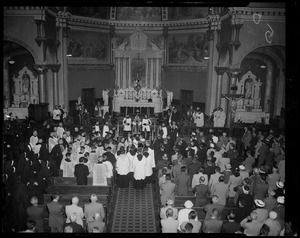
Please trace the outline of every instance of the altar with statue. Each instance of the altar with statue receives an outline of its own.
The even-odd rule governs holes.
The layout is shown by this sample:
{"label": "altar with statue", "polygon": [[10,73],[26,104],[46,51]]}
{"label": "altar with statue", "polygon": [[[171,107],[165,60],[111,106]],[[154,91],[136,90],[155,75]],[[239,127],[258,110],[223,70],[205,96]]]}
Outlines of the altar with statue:
{"label": "altar with statue", "polygon": [[34,75],[30,69],[25,66],[18,72],[18,76],[14,75],[13,79],[14,83],[13,88],[13,101],[10,106],[8,105],[4,110],[4,114],[10,114],[13,118],[17,117],[20,119],[25,119],[28,115],[28,106],[31,104],[38,104],[39,102],[38,82],[38,78],[34,76]]}
{"label": "altar with statue", "polygon": [[164,51],[157,46],[148,39],[147,35],[138,28],[129,38],[124,40],[120,45],[113,50],[113,54],[115,65],[115,84],[112,107],[113,106],[113,112],[120,113],[125,110],[126,115],[130,109],[137,108],[147,108],[146,112],[148,115],[151,109],[156,114],[162,112],[163,108],[163,100],[161,86],[161,67],[163,63]]}
{"label": "altar with statue", "polygon": [[241,121],[245,123],[255,123],[253,122],[262,123],[263,117],[265,123],[268,124],[269,122],[268,117],[269,119],[269,113],[265,113],[262,108],[261,103],[262,98],[261,95],[261,88],[262,84],[261,80],[254,75],[251,71],[246,72],[237,83],[237,94],[244,95],[243,97],[236,101],[236,109],[235,113],[234,122]]}

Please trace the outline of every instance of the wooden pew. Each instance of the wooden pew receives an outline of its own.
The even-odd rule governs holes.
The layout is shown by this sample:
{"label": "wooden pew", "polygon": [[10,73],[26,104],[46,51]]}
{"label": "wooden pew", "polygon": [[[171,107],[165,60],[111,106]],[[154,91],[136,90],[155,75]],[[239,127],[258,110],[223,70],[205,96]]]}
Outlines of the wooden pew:
{"label": "wooden pew", "polygon": [[[51,184],[54,185],[77,185],[76,178],[74,177],[51,177]],[[112,187],[113,179],[109,178],[107,180],[107,186]],[[92,186],[93,180],[93,178],[92,177],[88,177],[88,186]]]}
{"label": "wooden pew", "polygon": [[[90,202],[90,195],[76,194],[61,194],[60,198],[59,199],[59,203],[63,205],[70,205],[73,197],[76,196],[79,198],[79,203],[78,205],[82,206],[85,204]],[[108,195],[98,194],[96,194],[98,198],[98,202],[106,206],[109,204],[109,200],[110,200]],[[51,196],[51,194],[44,194],[44,204],[50,203],[52,201]]]}
{"label": "wooden pew", "polygon": [[52,194],[56,192],[58,192],[62,194],[86,194],[90,195],[94,193],[100,195],[100,194],[107,195],[111,196],[111,187],[105,186],[98,186],[78,185],[50,185],[46,190],[47,194]]}
{"label": "wooden pew", "polygon": [[177,207],[184,207],[184,203],[188,200],[190,200],[194,205],[195,203],[195,196],[175,196],[174,199],[174,206]]}

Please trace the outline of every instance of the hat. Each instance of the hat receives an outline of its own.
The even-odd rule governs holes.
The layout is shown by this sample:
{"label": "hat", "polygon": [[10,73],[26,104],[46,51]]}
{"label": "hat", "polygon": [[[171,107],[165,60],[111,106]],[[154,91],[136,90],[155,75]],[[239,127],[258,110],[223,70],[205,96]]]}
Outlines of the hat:
{"label": "hat", "polygon": [[285,197],[284,196],[280,196],[277,198],[277,202],[281,204],[284,204],[285,202]]}
{"label": "hat", "polygon": [[265,174],[266,172],[260,168],[259,169],[259,173],[261,173]]}
{"label": "hat", "polygon": [[277,217],[277,213],[274,211],[270,211],[269,214],[269,218],[273,219],[274,221]]}
{"label": "hat", "polygon": [[193,207],[193,203],[189,200],[188,200],[184,203],[184,207],[189,209]]}
{"label": "hat", "polygon": [[218,137],[217,136],[213,136],[212,139],[214,143],[217,143],[218,141]]}
{"label": "hat", "polygon": [[225,168],[229,170],[230,169],[232,168],[231,164],[227,164],[226,163]]}
{"label": "hat", "polygon": [[243,165],[239,165],[239,169],[241,170],[245,170],[245,166]]}
{"label": "hat", "polygon": [[256,206],[261,207],[261,208],[265,206],[265,204],[262,200],[258,199],[255,199],[254,201],[256,205]]}
{"label": "hat", "polygon": [[[245,186],[242,186],[243,193],[245,194],[249,194],[250,191],[245,189]],[[247,187],[249,188],[248,185]]]}
{"label": "hat", "polygon": [[278,188],[283,188],[284,186],[283,182],[279,181],[277,181],[276,184]]}
{"label": "hat", "polygon": [[213,148],[216,146],[212,143],[210,143],[210,147]]}
{"label": "hat", "polygon": [[167,202],[168,205],[173,205],[174,203],[175,202],[171,199],[168,199]]}

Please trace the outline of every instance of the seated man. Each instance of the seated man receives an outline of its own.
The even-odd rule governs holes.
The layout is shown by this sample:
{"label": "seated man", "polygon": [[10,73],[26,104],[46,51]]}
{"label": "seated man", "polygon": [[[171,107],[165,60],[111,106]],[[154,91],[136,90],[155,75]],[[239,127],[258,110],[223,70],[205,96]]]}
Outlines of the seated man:
{"label": "seated man", "polygon": [[167,200],[166,206],[162,207],[160,211],[160,217],[161,219],[165,219],[167,218],[166,213],[166,212],[169,208],[173,210],[173,218],[176,219],[177,219],[178,215],[178,209],[173,207],[174,201],[172,199],[168,199],[168,202]]}
{"label": "seated man", "polygon": [[179,221],[174,219],[173,216],[173,211],[170,207],[166,212],[166,214],[167,218],[161,220],[162,232],[165,233],[177,233],[177,229],[179,224]]}
{"label": "seated man", "polygon": [[201,228],[201,222],[199,221],[194,220],[197,218],[197,212],[193,210],[189,213],[188,217],[189,219],[189,220],[185,222],[184,222],[180,225],[181,229],[181,230],[185,230],[185,227],[187,223],[189,223],[193,225],[193,228],[191,233],[199,233]]}
{"label": "seated man", "polygon": [[87,230],[89,233],[93,233],[93,229],[96,227],[98,228],[99,232],[99,233],[103,233],[106,232],[106,228],[105,224],[102,220],[100,213],[95,213],[94,218],[94,220],[93,221],[89,221],[87,224]]}
{"label": "seated man", "polygon": [[218,219],[219,215],[219,213],[218,209],[214,208],[211,213],[211,218],[208,220],[204,220],[202,230],[205,233],[220,233],[221,231],[221,230],[223,223],[224,222]]}
{"label": "seated man", "polygon": [[72,233],[84,233],[84,231],[81,225],[80,225],[76,222],[77,220],[77,215],[75,212],[71,214],[70,218],[70,222],[67,222],[65,225],[65,227],[69,226],[71,227],[73,231]]}

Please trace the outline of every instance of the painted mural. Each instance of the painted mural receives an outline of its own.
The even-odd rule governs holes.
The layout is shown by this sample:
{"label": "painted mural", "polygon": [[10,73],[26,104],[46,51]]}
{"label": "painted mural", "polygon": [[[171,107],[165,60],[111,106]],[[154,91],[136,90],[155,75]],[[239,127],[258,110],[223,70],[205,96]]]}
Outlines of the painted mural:
{"label": "painted mural", "polygon": [[169,53],[168,60],[169,64],[174,64],[195,65],[203,65],[205,62],[204,57],[208,56],[209,53],[208,48],[208,43],[207,39],[206,34],[202,33],[203,34],[182,34],[170,35],[168,40],[169,46]]}
{"label": "painted mural", "polygon": [[67,49],[67,53],[71,62],[74,63],[78,62],[79,63],[99,63],[108,62],[108,35],[101,33],[94,32],[78,31],[70,31],[67,45],[68,45]]}
{"label": "painted mural", "polygon": [[118,7],[117,10],[117,20],[135,20],[142,21],[140,20],[149,21],[156,21],[161,20],[161,8],[159,7]]}
{"label": "painted mural", "polygon": [[175,20],[190,19],[203,18],[207,16],[208,14],[209,8],[207,7],[168,7],[168,12],[169,20]]}
{"label": "painted mural", "polygon": [[104,19],[109,19],[109,17],[110,7],[98,7],[95,6],[91,7],[68,7],[68,11],[73,15],[77,15],[80,16],[97,18]]}

